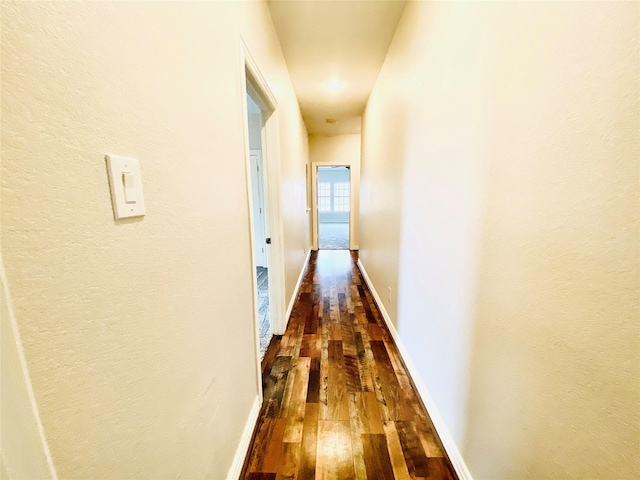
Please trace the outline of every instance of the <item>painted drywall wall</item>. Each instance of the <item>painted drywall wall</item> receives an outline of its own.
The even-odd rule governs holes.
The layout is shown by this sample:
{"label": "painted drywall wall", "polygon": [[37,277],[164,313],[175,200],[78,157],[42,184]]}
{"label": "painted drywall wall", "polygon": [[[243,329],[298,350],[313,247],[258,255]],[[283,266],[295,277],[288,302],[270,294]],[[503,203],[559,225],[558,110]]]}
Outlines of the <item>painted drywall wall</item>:
{"label": "painted drywall wall", "polygon": [[640,147],[638,43],[639,5],[634,2],[409,2],[368,104],[364,118],[363,139],[360,257],[379,293],[390,287],[399,294],[384,304],[475,479],[616,478],[632,479],[640,477],[640,386],[638,166]]}
{"label": "painted drywall wall", "polygon": [[[291,293],[304,259],[306,220],[304,209],[306,135],[268,10],[264,2],[6,2],[2,3],[2,252],[19,332],[45,434],[59,478],[225,478],[258,391],[252,295],[240,32],[277,99],[281,162],[275,165],[287,190],[277,197],[287,201],[283,239],[289,289]],[[105,152],[132,156],[140,160],[147,212],[143,219],[113,221],[104,158]]]}
{"label": "painted drywall wall", "polygon": [[17,328],[10,304],[10,298],[3,267],[0,262],[0,407],[0,478],[7,480],[22,479],[55,479],[56,475],[51,463],[46,440],[43,436],[39,416],[32,391],[30,391],[31,384]]}
{"label": "painted drywall wall", "polygon": [[248,117],[249,135],[249,140],[250,148],[256,150],[261,150],[261,135],[262,123],[261,119],[260,114],[249,113]]}
{"label": "painted drywall wall", "polygon": [[306,209],[306,180],[300,181],[306,178],[306,166],[309,156],[308,143],[305,139],[308,135],[298,106],[294,97],[283,109],[287,114],[280,117],[280,132],[287,132],[294,141],[280,143],[281,168],[280,189],[284,237],[285,289],[286,303],[292,298],[303,265],[306,259],[311,240],[309,229],[308,216]]}
{"label": "painted drywall wall", "polygon": [[[351,240],[352,245],[359,245],[359,221],[360,187],[360,166],[361,134],[349,134],[330,136],[326,136],[318,134],[313,134],[308,136],[308,152],[310,164],[315,163],[332,163],[339,162],[350,166],[351,170],[352,193],[355,197],[354,214],[354,223],[351,234],[353,238]],[[309,215],[309,230],[311,233],[311,215]],[[309,184],[309,194],[311,191],[311,185]],[[309,175],[309,182],[311,182],[311,175]],[[311,205],[311,198],[308,203]]]}
{"label": "painted drywall wall", "polygon": [[262,122],[260,108],[248,94],[246,97],[247,104],[248,120],[249,148],[253,150],[262,150]]}

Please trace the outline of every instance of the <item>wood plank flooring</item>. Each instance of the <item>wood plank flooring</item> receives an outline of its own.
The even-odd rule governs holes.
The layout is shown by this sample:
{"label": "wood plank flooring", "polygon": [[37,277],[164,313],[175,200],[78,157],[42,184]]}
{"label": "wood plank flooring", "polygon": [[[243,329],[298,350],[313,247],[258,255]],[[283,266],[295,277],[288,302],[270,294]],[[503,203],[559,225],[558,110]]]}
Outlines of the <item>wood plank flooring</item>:
{"label": "wood plank flooring", "polygon": [[285,334],[272,340],[263,361],[264,402],[241,478],[248,480],[312,479],[405,480],[413,479],[446,480],[457,479],[376,305],[356,265],[357,252],[321,250],[313,253]]}

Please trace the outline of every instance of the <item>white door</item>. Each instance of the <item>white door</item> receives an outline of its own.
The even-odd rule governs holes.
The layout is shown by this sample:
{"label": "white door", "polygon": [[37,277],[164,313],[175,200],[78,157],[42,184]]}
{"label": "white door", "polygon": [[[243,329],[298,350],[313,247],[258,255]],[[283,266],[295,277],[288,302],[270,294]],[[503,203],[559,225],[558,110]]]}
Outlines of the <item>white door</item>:
{"label": "white door", "polygon": [[251,176],[252,196],[254,219],[254,245],[256,262],[256,266],[261,267],[267,267],[266,234],[266,223],[264,205],[263,170],[261,151],[257,150],[250,150]]}

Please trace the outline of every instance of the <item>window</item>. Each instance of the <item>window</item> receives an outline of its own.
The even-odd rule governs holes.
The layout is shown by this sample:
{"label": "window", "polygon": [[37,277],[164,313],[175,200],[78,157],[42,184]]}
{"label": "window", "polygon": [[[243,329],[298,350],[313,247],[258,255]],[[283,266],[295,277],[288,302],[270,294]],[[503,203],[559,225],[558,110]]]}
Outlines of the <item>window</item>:
{"label": "window", "polygon": [[334,191],[333,194],[334,199],[333,211],[338,212],[349,212],[350,208],[350,186],[349,182],[337,182],[333,184]]}
{"label": "window", "polygon": [[318,182],[318,211],[323,212],[350,212],[350,182]]}
{"label": "window", "polygon": [[318,210],[322,212],[331,212],[331,182],[318,182]]}

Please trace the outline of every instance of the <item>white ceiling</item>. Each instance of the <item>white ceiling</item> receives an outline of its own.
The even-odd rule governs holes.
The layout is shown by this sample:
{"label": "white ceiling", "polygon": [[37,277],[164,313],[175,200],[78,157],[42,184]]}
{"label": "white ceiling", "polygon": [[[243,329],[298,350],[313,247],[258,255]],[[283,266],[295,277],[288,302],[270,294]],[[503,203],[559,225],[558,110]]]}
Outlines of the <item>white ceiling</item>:
{"label": "white ceiling", "polygon": [[[330,135],[360,132],[362,112],[386,55],[387,50],[405,5],[405,0],[348,0],[344,1],[328,0],[270,0],[268,4],[305,122],[309,133]],[[336,92],[331,92],[326,84],[333,79],[338,79],[344,86]],[[327,118],[338,120],[333,124],[326,123]]]}

